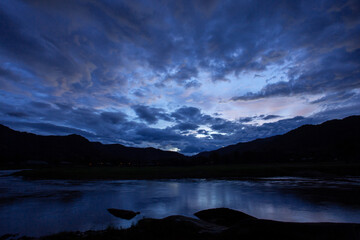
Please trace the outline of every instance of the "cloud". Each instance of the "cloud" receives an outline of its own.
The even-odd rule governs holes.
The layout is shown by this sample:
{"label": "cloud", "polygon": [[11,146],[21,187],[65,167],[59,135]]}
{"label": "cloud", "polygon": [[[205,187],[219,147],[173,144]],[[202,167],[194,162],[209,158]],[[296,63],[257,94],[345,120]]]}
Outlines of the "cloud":
{"label": "cloud", "polygon": [[153,124],[157,123],[160,119],[164,120],[169,121],[171,120],[169,116],[166,113],[165,114],[163,109],[150,107],[137,105],[138,106],[134,106],[133,109],[137,115],[141,120],[143,120],[149,124]]}
{"label": "cloud", "polygon": [[[106,143],[121,143],[130,146],[135,146],[142,147],[153,146],[164,149],[168,149],[172,147],[176,147],[180,149],[182,153],[189,154],[193,154],[199,151],[212,150],[228,145],[240,142],[250,141],[258,138],[262,138],[285,133],[304,124],[316,124],[325,121],[329,115],[333,118],[344,117],[348,114],[355,114],[354,106],[349,106],[340,110],[330,106],[329,108],[312,116],[306,117],[299,116],[262,124],[263,125],[244,124],[240,121],[231,121],[221,118],[216,117],[214,118],[202,113],[199,109],[192,107],[182,107],[167,115],[174,117],[172,123],[176,123],[173,126],[162,129],[150,127],[142,123],[131,121],[125,113],[119,112],[103,112],[92,109],[78,109],[65,104],[47,105],[31,102],[21,108],[16,108],[7,104],[1,104],[0,111],[1,123],[22,131],[34,132],[47,135],[65,135],[75,133],[83,136],[93,141],[100,141]],[[259,115],[252,119],[259,119],[272,120],[280,117],[275,115]],[[211,131],[199,128],[198,122],[209,127]],[[34,122],[34,119],[42,119],[41,122]],[[197,134],[206,135],[198,139]],[[189,120],[194,120],[191,122],[185,122]],[[342,114],[340,117],[339,110]],[[354,102],[349,101],[349,104]]]}
{"label": "cloud", "polygon": [[189,130],[197,130],[195,129],[199,128],[199,126],[195,124],[191,123],[180,123],[176,125],[172,128],[175,129],[177,129],[182,131]]}
{"label": "cloud", "polygon": [[7,80],[12,80],[16,82],[20,80],[18,76],[14,73],[11,70],[0,67],[0,80],[4,81],[5,82]]}
{"label": "cloud", "polygon": [[[360,49],[349,52],[344,49],[338,49],[330,52],[319,57],[318,62],[297,70],[288,72],[289,81],[282,81],[268,84],[258,92],[249,92],[244,95],[233,97],[232,100],[237,101],[246,101],[279,96],[290,96],[304,94],[316,94],[324,92],[329,93],[340,91],[346,91],[360,88],[360,74],[357,69],[360,67]],[[305,59],[310,62],[310,59]]]}
{"label": "cloud", "polygon": [[198,118],[202,116],[201,115],[200,109],[193,107],[181,107],[171,114],[172,117],[179,121],[181,121]]}
{"label": "cloud", "polygon": [[118,124],[126,121],[126,114],[125,114],[121,112],[102,112],[101,114],[101,118],[106,122],[108,122],[112,124]]}
{"label": "cloud", "polygon": [[48,103],[33,101],[29,103],[31,105],[36,108],[41,109],[50,109],[52,106]]}
{"label": "cloud", "polygon": [[256,119],[256,115],[255,117],[243,117],[239,119],[239,122],[246,123],[250,122]]}
{"label": "cloud", "polygon": [[260,116],[244,117],[240,118],[239,117],[238,122],[243,123],[250,123],[257,120],[269,120],[274,119],[282,117],[278,115],[258,115]]}
{"label": "cloud", "polygon": [[7,112],[6,114],[12,117],[20,118],[24,118],[28,116],[26,113],[21,112],[17,112],[11,111],[12,112]]}
{"label": "cloud", "polygon": [[160,129],[152,128],[144,127],[146,128],[141,128],[136,131],[136,135],[137,135],[139,140],[151,142],[156,142],[171,141],[175,141],[183,139],[183,136],[179,135],[172,131],[170,131],[167,129]]}
{"label": "cloud", "polygon": [[197,77],[198,75],[198,71],[196,67],[192,66],[181,66],[175,73],[169,74],[169,79],[176,81],[178,84],[183,85],[184,83],[185,82],[193,79]]}
{"label": "cloud", "polygon": [[223,121],[222,123],[216,124],[211,125],[211,129],[224,133],[231,133],[235,131],[236,129],[241,128],[241,125],[230,121]]}
{"label": "cloud", "polygon": [[341,103],[345,101],[350,99],[358,94],[356,91],[350,90],[348,91],[343,91],[332,93],[330,93],[322,97],[311,102],[313,104],[335,102]]}
{"label": "cloud", "polygon": [[191,88],[198,88],[202,85],[199,81],[195,80],[191,80],[191,81],[186,82],[186,84],[184,85],[186,89]]}
{"label": "cloud", "polygon": [[268,120],[275,119],[280,117],[282,116],[276,115],[266,115],[268,116],[263,116],[262,119],[264,120]]}
{"label": "cloud", "polygon": [[[120,143],[131,146],[153,146],[165,149],[176,147],[187,153],[213,149],[230,144],[283,133],[306,123],[317,123],[330,119],[359,113],[360,80],[360,30],[359,1],[352,0],[338,1],[234,1],[172,1],[165,3],[161,1],[74,1],[14,0],[0,2],[0,101],[0,121],[20,129],[45,134],[67,134],[72,131],[84,134],[92,140],[110,143]],[[279,102],[278,106],[271,105],[271,98],[291,97],[295,102]],[[314,111],[297,110],[297,104],[301,103]]]}

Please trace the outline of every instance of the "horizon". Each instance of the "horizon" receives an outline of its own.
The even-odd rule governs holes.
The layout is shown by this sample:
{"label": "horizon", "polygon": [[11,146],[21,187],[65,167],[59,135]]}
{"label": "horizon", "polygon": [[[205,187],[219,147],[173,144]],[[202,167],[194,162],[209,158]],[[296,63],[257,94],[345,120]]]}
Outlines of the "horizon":
{"label": "horizon", "polygon": [[[347,118],[356,117],[360,117],[360,115],[352,115],[344,118],[338,119],[333,119],[329,120],[316,124],[305,124],[298,127],[294,129],[292,129],[285,133],[280,135],[283,135],[299,128],[306,125],[309,126],[316,126],[321,125],[327,122],[333,121],[337,121],[344,120]],[[63,137],[75,135],[84,138],[88,141],[91,142],[95,142],[88,139],[86,137],[79,134],[71,133],[73,134],[61,135],[39,135],[35,134],[38,136],[42,136]],[[210,151],[203,151],[198,153],[192,154],[185,154],[179,153],[181,154],[184,156],[189,157],[195,156],[198,154],[208,152]],[[264,139],[262,138],[258,138],[256,139],[244,142],[238,142],[232,145],[235,145],[239,143],[246,143],[261,139]],[[10,129],[10,130],[17,131],[7,126],[0,124],[0,126],[3,126]],[[164,151],[168,151],[175,152],[180,153],[176,151],[167,150],[163,150]],[[27,132],[20,132],[23,133],[29,133],[33,134],[35,133]],[[211,151],[217,150],[220,149],[219,147],[218,149],[210,150]],[[131,146],[122,145],[122,146],[129,147]],[[226,145],[228,146],[223,146],[225,147],[232,146],[230,145]],[[162,150],[162,149],[154,148],[154,149]],[[154,147],[145,147],[148,148],[152,148]],[[278,135],[272,135],[275,136],[280,136]],[[116,143],[114,144],[118,144],[120,143]]]}
{"label": "horizon", "polygon": [[342,1],[250,1],[184,1],[170,2],[148,1],[42,1],[15,0],[0,2],[0,30],[3,36],[0,40],[0,123],[12,129],[42,135],[59,135],[78,134],[89,140],[109,144],[116,143],[131,147],[148,147],[179,152],[188,156],[238,143],[283,134],[306,124],[318,124],[326,121],[360,114],[360,2],[354,0]]}

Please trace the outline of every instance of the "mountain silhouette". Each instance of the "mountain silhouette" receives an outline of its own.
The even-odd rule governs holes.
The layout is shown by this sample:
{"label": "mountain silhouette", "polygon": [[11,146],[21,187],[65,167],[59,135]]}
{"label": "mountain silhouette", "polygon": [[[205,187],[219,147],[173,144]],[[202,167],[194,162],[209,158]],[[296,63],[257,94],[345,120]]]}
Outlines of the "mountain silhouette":
{"label": "mountain silhouette", "polygon": [[182,154],[174,152],[161,150],[153,148],[144,148],[126,147],[120,144],[104,144],[97,142],[92,142],[81,136],[74,134],[66,136],[42,136],[30,133],[21,132],[13,130],[0,124],[0,165],[19,164],[55,164],[108,165],[172,165],[182,163],[185,158]]}
{"label": "mountain silhouette", "polygon": [[204,161],[209,161],[215,163],[222,163],[235,162],[239,163],[250,162],[273,162],[296,161],[360,161],[360,116],[351,116],[340,120],[331,120],[318,125],[304,125],[285,134],[256,140],[250,142],[240,143],[221,148],[217,150],[200,153],[193,158]]}
{"label": "mountain silhouette", "polygon": [[212,151],[203,152],[191,157],[187,157],[179,153],[151,148],[143,148],[127,147],[120,144],[104,144],[97,142],[92,142],[81,136],[74,134],[66,136],[43,136],[13,130],[0,124],[0,165],[29,165],[46,164],[65,165],[69,164],[92,165],[111,165],[134,166],[160,165],[219,164],[236,163],[291,162],[350,161],[360,161],[360,116],[352,116],[339,120],[331,120],[318,125],[304,125],[285,134],[232,145]]}

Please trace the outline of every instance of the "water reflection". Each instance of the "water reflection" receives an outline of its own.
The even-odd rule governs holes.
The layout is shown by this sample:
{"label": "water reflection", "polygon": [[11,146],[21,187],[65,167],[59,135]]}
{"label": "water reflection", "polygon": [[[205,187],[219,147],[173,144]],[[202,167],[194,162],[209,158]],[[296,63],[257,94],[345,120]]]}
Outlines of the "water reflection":
{"label": "water reflection", "polygon": [[[305,222],[312,221],[345,222],[360,222],[360,201],[347,202],[350,195],[354,200],[359,197],[360,178],[328,179],[282,178],[255,179],[238,181],[216,180],[208,181],[204,180],[132,181],[27,181],[0,173],[0,235],[7,233],[18,233],[33,236],[38,236],[63,231],[98,229],[103,229],[110,225],[127,227],[144,217],[151,217],[160,218],[176,214],[191,216],[197,211],[209,208],[220,207],[227,207],[239,210],[259,218],[272,219],[276,220]],[[142,213],[130,221],[123,220],[113,216],[106,211],[107,208],[118,208],[138,211]]]}

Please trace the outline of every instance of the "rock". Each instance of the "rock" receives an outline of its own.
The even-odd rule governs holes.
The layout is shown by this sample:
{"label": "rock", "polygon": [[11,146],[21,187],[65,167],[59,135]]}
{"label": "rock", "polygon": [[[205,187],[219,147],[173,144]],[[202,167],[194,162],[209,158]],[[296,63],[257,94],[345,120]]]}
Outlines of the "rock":
{"label": "rock", "polygon": [[[222,226],[206,221],[184,216],[175,215],[160,219],[152,219],[148,218],[142,219],[134,226],[128,229],[109,229],[98,231],[89,231],[84,233],[74,232],[67,232],[39,238],[31,238],[21,237],[21,240],[51,240],[68,239],[81,240],[90,239],[94,240],[101,239],[114,240],[118,239],[127,240],[141,239],[152,240],[230,240],[252,239],[267,240],[273,239],[280,240],[339,240],[351,240],[360,239],[360,224],[346,223],[304,223],[284,222],[260,219],[255,218],[235,210],[221,208],[202,211],[195,214],[211,220],[231,225],[230,227]],[[121,213],[121,217],[124,217],[123,213],[131,213],[134,217],[135,212],[125,210],[113,209],[109,209],[109,212]],[[0,237],[0,240],[10,240],[11,235],[5,235],[5,237]],[[234,223],[229,223],[234,219]]]}
{"label": "rock", "polygon": [[173,224],[178,226],[182,226],[182,229],[191,228],[196,229],[198,233],[203,233],[216,234],[221,232],[225,229],[227,229],[225,227],[214,224],[204,221],[189,217],[178,215],[174,215],[176,216],[170,216],[166,218],[163,219],[163,221],[168,223],[169,224]]}
{"label": "rock", "polygon": [[[227,240],[250,239],[257,239],[262,240],[266,239],[287,240],[332,240],[342,239],[340,240],[360,239],[360,224],[338,223],[301,223],[283,222],[259,219],[240,213],[241,218],[237,218],[238,221],[230,227],[216,225],[216,224],[189,217],[175,215],[167,217],[163,219],[141,219],[138,223],[132,230],[135,235],[131,239],[168,240],[190,240],[194,239],[199,240]],[[229,210],[236,216],[239,212],[234,210],[227,209],[227,210],[220,209],[215,212],[220,211],[230,213]],[[209,212],[215,211],[210,209]]]}
{"label": "rock", "polygon": [[222,240],[242,239],[258,239],[260,240],[267,239],[286,240],[290,239],[295,240],[331,240],[360,239],[360,224],[342,223],[305,223],[283,222],[259,219],[252,221],[246,221],[240,222],[223,231],[221,237]]}
{"label": "rock", "polygon": [[204,221],[215,224],[223,226],[231,226],[241,221],[257,220],[255,219],[258,219],[254,217],[239,211],[234,210],[226,208],[213,208],[215,209],[211,209],[200,211],[194,214],[195,216]]}
{"label": "rock", "polygon": [[140,212],[136,212],[132,211],[119,209],[118,209],[111,208],[107,209],[109,213],[113,215],[114,216],[124,219],[129,220],[133,218],[137,215],[141,213]]}
{"label": "rock", "polygon": [[139,220],[135,228],[137,232],[146,233],[147,239],[188,239],[186,240],[195,239],[205,239],[203,240],[217,239],[222,232],[228,228],[210,223],[197,219],[189,217],[177,215],[173,215],[162,219],[155,219],[147,218]]}

